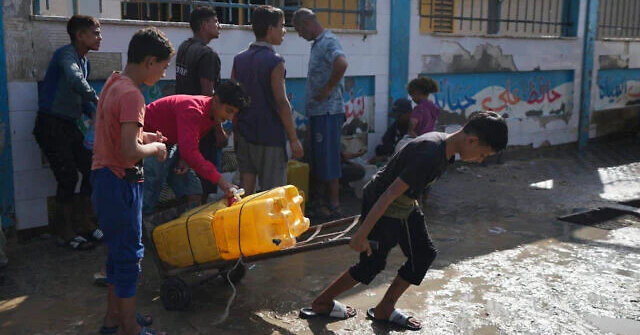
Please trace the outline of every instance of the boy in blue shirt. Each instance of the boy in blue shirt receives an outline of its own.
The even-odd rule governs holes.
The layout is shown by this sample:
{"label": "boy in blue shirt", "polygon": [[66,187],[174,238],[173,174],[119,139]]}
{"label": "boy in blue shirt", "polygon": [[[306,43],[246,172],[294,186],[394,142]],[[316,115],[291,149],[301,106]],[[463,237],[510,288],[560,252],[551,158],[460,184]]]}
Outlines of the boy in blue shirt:
{"label": "boy in blue shirt", "polygon": [[89,181],[91,162],[91,152],[83,144],[84,136],[76,124],[84,113],[92,118],[98,99],[96,93],[87,80],[91,68],[85,55],[91,50],[98,51],[102,39],[99,21],[91,16],[75,15],[67,22],[67,31],[72,42],[56,50],[53,55],[40,90],[39,107],[33,131],[33,135],[49,163],[57,182],[56,201],[62,213],[63,222],[57,222],[55,231],[59,244],[75,250],[90,250],[95,246],[72,228],[73,206],[72,202],[78,180],[78,171],[82,174],[80,193],[84,201],[82,210],[85,228],[94,240],[102,240],[102,233],[90,220],[91,206],[89,199],[91,188]]}

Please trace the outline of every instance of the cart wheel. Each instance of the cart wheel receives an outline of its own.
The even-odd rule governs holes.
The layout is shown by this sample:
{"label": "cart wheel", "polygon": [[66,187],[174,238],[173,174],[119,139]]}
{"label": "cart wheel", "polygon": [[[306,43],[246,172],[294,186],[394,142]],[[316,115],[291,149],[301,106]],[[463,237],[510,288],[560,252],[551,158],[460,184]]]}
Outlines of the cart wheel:
{"label": "cart wheel", "polygon": [[225,270],[221,275],[226,281],[227,279],[227,274],[229,274],[229,280],[234,284],[236,284],[240,282],[245,275],[246,273],[246,269],[247,269],[245,264],[239,264],[238,266],[229,270]]}
{"label": "cart wheel", "polygon": [[163,306],[166,310],[185,310],[191,304],[191,293],[189,288],[185,282],[179,278],[175,277],[170,277],[163,282],[161,289],[161,299]]}

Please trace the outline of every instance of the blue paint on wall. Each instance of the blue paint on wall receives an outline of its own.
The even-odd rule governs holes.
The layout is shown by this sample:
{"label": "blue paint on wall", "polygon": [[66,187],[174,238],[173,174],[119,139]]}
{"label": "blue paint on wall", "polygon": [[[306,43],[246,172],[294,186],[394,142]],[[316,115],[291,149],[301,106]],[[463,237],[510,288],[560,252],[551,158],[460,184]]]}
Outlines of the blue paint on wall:
{"label": "blue paint on wall", "polygon": [[507,113],[512,117],[527,117],[527,115],[546,116],[552,115],[559,116],[571,113],[573,106],[572,90],[565,84],[573,82],[574,74],[573,70],[562,70],[560,71],[504,72],[486,73],[448,74],[422,74],[435,80],[438,84],[440,91],[433,95],[432,99],[441,109],[460,114],[467,117],[473,112],[484,110],[493,110],[497,112]]}
{"label": "blue paint on wall", "polygon": [[581,149],[587,146],[589,138],[589,128],[591,108],[591,90],[593,79],[594,55],[595,41],[597,30],[598,8],[598,0],[586,0],[587,12],[585,23],[585,28],[583,52],[582,75],[581,104],[579,123],[579,127],[578,144]]}
{"label": "blue paint on wall", "polygon": [[407,97],[406,86],[408,82],[409,50],[409,36],[411,36],[410,26],[411,16],[411,0],[390,0],[391,16],[390,28],[389,61],[389,102],[398,98]]}
{"label": "blue paint on wall", "polygon": [[2,225],[4,228],[15,225],[14,187],[13,180],[13,168],[9,117],[8,94],[5,50],[4,41],[3,7],[0,3],[0,137],[0,181],[2,185],[0,189],[0,213],[2,220]]}
{"label": "blue paint on wall", "polygon": [[623,107],[627,106],[640,105],[640,69],[612,69],[608,70],[599,70],[597,77],[598,92],[597,101],[593,110],[598,110]]}

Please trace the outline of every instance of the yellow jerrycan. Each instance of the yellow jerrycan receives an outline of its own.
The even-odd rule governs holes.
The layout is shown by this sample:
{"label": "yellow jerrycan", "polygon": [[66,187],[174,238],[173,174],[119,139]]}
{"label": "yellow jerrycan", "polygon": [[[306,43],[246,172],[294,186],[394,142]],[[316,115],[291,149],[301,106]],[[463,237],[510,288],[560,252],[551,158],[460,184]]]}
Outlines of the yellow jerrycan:
{"label": "yellow jerrycan", "polygon": [[152,235],[159,258],[164,262],[175,267],[186,267],[197,263],[201,264],[221,260],[216,241],[211,225],[214,214],[219,210],[226,207],[227,199],[222,199],[220,201],[200,206],[186,212],[176,219],[159,226],[153,230]]}
{"label": "yellow jerrycan", "polygon": [[245,256],[251,256],[280,250],[294,246],[297,238],[309,228],[309,219],[304,217],[301,207],[303,199],[294,185],[281,186],[271,190],[248,196],[229,207],[217,211],[213,218],[213,229],[217,246],[223,259],[230,260],[239,258],[241,254]]}
{"label": "yellow jerrycan", "polygon": [[305,163],[295,160],[289,160],[287,166],[287,184],[296,186],[299,191],[304,198],[308,197],[309,193],[309,177],[310,169],[309,164]]}

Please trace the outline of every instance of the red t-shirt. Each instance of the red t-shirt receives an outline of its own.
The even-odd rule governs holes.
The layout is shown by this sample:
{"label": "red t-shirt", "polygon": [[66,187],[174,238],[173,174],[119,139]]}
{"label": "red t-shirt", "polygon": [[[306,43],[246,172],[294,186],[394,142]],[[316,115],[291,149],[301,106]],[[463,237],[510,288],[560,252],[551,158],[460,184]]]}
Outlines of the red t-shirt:
{"label": "red t-shirt", "polygon": [[180,156],[198,175],[215,184],[217,183],[221,176],[214,164],[204,158],[199,149],[199,141],[205,135],[218,123],[210,118],[211,97],[198,95],[172,95],[157,100],[147,106],[146,110],[144,132],[154,132],[159,131],[166,137],[168,145],[177,144],[179,149]]}
{"label": "red t-shirt", "polygon": [[114,174],[121,178],[125,176],[125,169],[133,167],[137,162],[125,160],[122,155],[121,124],[131,122],[137,123],[140,127],[137,138],[139,143],[143,143],[142,130],[144,125],[145,105],[144,98],[139,89],[131,79],[122,75],[118,72],[114,72],[108,79],[101,92],[97,110],[97,117],[95,127],[95,136],[93,154],[92,170],[108,167]]}

